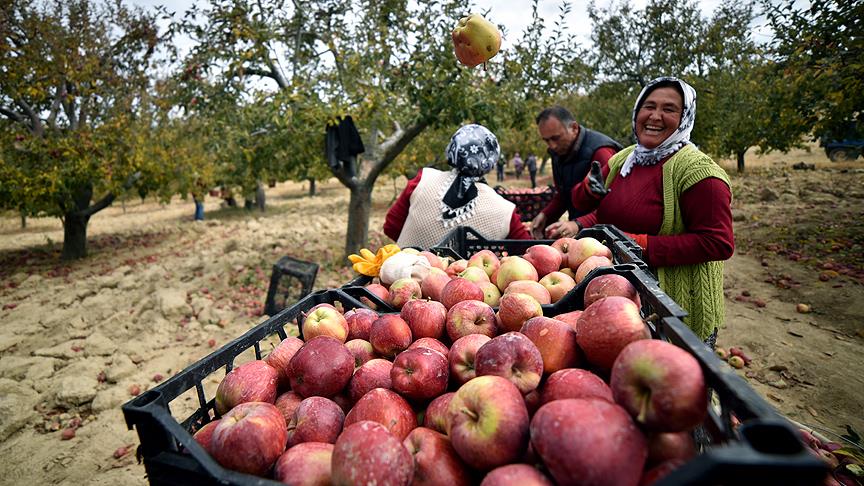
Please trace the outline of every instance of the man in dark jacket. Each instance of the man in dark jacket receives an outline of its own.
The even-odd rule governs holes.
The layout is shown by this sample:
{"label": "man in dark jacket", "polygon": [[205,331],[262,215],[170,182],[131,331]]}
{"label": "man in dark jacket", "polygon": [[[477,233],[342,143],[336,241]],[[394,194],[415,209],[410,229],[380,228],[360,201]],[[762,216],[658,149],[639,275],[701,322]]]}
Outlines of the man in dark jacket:
{"label": "man in dark jacket", "polygon": [[[571,198],[572,188],[582,182],[588,174],[592,161],[598,161],[603,164],[622,147],[618,142],[603,134],[580,125],[566,108],[557,105],[543,110],[536,118],[539,134],[546,143],[552,160],[553,177],[557,193],[554,199],[532,220],[531,229],[535,238],[556,239],[562,237],[574,237],[578,231],[578,226],[574,220],[583,214],[574,208]],[[559,222],[558,220],[566,210],[568,214],[568,220]]]}

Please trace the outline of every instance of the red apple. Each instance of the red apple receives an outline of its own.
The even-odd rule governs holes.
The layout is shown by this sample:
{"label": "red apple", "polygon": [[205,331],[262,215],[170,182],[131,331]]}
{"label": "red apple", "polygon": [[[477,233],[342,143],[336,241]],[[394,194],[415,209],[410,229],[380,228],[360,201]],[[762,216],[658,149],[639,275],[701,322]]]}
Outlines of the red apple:
{"label": "red apple", "polygon": [[633,486],[638,484],[647,454],[645,438],[625,410],[615,404],[601,399],[587,398],[556,400],[543,405],[532,418],[530,427],[531,441],[535,451],[542,459],[554,480],[559,484],[608,485]]}
{"label": "red apple", "polygon": [[206,424],[194,433],[193,438],[196,442],[198,442],[207,453],[212,455],[211,447],[213,431],[214,431],[219,422],[219,418]]}
{"label": "red apple", "polygon": [[575,398],[595,398],[604,399],[610,402],[614,402],[611,389],[600,377],[587,370],[575,368],[570,368],[557,371],[551,374],[543,384],[541,389],[540,400],[542,404],[557,400]]}
{"label": "red apple", "polygon": [[536,270],[539,277],[543,277],[552,272],[559,270],[562,263],[562,253],[550,245],[540,244],[531,246],[527,249],[523,258],[533,265]]}
{"label": "red apple", "polygon": [[347,338],[349,329],[345,317],[333,306],[329,304],[319,304],[311,309],[303,321],[301,327],[302,336],[304,341],[308,341],[318,336],[330,336],[344,343]]}
{"label": "red apple", "polygon": [[489,281],[489,277],[483,269],[479,267],[474,267],[469,265],[465,270],[456,275],[459,277],[464,278],[477,284],[479,284]]}
{"label": "red apple", "polygon": [[538,387],[543,373],[543,359],[541,353],[533,342],[523,334],[518,332],[509,332],[493,338],[478,349],[475,358],[475,365],[477,376],[494,375],[504,377],[513,383],[519,390],[524,395]]}
{"label": "red apple", "polygon": [[448,392],[440,395],[431,401],[426,408],[423,420],[423,426],[437,431],[446,434],[448,429],[447,416],[447,412],[450,401],[456,392]]}
{"label": "red apple", "polygon": [[540,304],[551,304],[551,295],[547,289],[537,281],[527,280],[518,280],[510,283],[504,291],[503,294],[512,293],[522,293],[533,296]]}
{"label": "red apple", "polygon": [[460,302],[470,300],[483,301],[483,292],[477,284],[461,277],[455,277],[448,282],[442,290],[441,301],[448,310],[456,304]]}
{"label": "red apple", "polygon": [[577,248],[577,241],[575,238],[563,237],[554,241],[551,246],[561,252],[562,260],[561,266],[562,270],[565,268],[569,269],[569,254]]}
{"label": "red apple", "polygon": [[[389,292],[387,288],[380,284],[376,283],[372,283],[365,286],[368,291],[380,299],[381,301],[386,303],[389,296]],[[360,301],[365,305],[371,309],[376,310],[378,306],[373,301],[366,297],[360,297]]]}
{"label": "red apple", "polygon": [[467,269],[468,261],[465,259],[459,259],[461,260],[456,260],[451,263],[450,264],[445,271],[450,277],[455,277],[459,273],[461,273],[466,267]]}
{"label": "red apple", "polygon": [[349,350],[354,358],[354,365],[355,369],[372,359],[375,358],[374,348],[370,342],[362,339],[354,339],[345,343],[345,347]]}
{"label": "red apple", "polygon": [[[528,412],[531,417],[541,405],[540,400],[540,389],[538,388],[524,395],[524,399]],[[529,445],[529,453],[531,452]]]}
{"label": "red apple", "polygon": [[401,310],[400,315],[408,325],[411,331],[414,340],[426,337],[440,339],[444,334],[445,323],[447,310],[442,303],[432,300],[412,300],[404,305]]}
{"label": "red apple", "polygon": [[613,274],[607,274],[598,276],[592,279],[585,288],[584,295],[584,306],[587,307],[601,298],[615,295],[625,297],[631,299],[639,307],[641,307],[641,300],[637,290],[627,278],[621,275]]}
{"label": "red apple", "polygon": [[413,340],[411,330],[407,322],[398,315],[392,314],[385,314],[373,322],[370,332],[370,341],[376,353],[381,356],[386,357],[395,357],[395,355],[407,348]]}
{"label": "red apple", "polygon": [[389,486],[406,486],[410,484],[414,471],[414,464],[411,454],[402,444],[402,439],[395,436],[380,424],[372,421],[365,420],[345,426],[344,430],[335,443],[332,458],[331,482],[335,486],[372,485]]}
{"label": "red apple", "polygon": [[544,475],[536,468],[527,464],[518,463],[516,464],[510,464],[496,468],[488,473],[480,484],[480,486],[553,486],[551,480]]}
{"label": "red apple", "polygon": [[498,331],[498,325],[494,310],[487,303],[477,300],[466,300],[455,304],[448,311],[446,319],[446,332],[450,340],[454,342],[460,338],[472,334],[482,334],[491,337],[497,335]]}
{"label": "red apple", "polygon": [[549,317],[539,316],[528,319],[519,331],[533,342],[541,354],[543,363],[543,372],[549,374],[565,368],[577,367],[581,361],[581,352],[576,341],[576,332],[566,323]]}
{"label": "red apple", "polygon": [[448,437],[435,430],[423,427],[417,427],[411,432],[402,443],[414,458],[414,476],[410,486],[468,486],[473,484],[471,471],[454,450]]}
{"label": "red apple", "polygon": [[248,402],[263,402],[272,403],[276,400],[279,377],[279,372],[262,360],[255,360],[240,365],[227,374],[220,383],[215,394],[215,406],[218,414],[223,415],[238,404]]}
{"label": "red apple", "polygon": [[[595,256],[604,257],[611,260],[612,256],[611,250],[601,242],[591,237],[584,237],[576,240],[575,246],[571,248],[567,255],[567,266],[572,269],[576,270],[590,257]],[[580,280],[577,278],[577,282]]]}
{"label": "red apple", "polygon": [[439,352],[425,348],[416,348],[404,351],[397,355],[391,369],[391,375],[392,389],[403,396],[409,399],[422,401],[431,399],[445,392],[448,383],[449,373],[447,357]]}
{"label": "red apple", "polygon": [[331,484],[331,469],[332,455],[334,447],[332,443],[310,442],[305,442],[289,449],[279,457],[274,467],[274,479],[288,485],[297,486],[318,486]]}
{"label": "red apple", "polygon": [[579,318],[583,312],[582,310],[575,310],[567,313],[559,314],[553,317],[554,319],[559,320],[568,324],[571,328],[576,329],[576,324]]}
{"label": "red apple", "polygon": [[401,309],[408,301],[422,298],[422,290],[418,281],[410,277],[398,279],[391,284],[389,288],[389,292],[387,302],[397,309]]}
{"label": "red apple", "polygon": [[640,316],[639,309],[630,299],[618,296],[610,296],[599,300],[587,307],[577,322],[577,341],[589,362],[603,370],[611,370],[613,362],[623,348],[634,341],[650,338],[650,332]]}
{"label": "red apple", "polygon": [[287,432],[284,418],[278,409],[271,403],[259,402],[247,402],[237,405],[222,417],[211,436],[211,453],[214,459],[224,467],[232,470],[260,476],[268,474],[272,466],[284,451],[287,441]]}
{"label": "red apple", "polygon": [[553,271],[540,279],[539,284],[543,286],[548,292],[550,296],[551,303],[555,303],[559,301],[577,285],[574,279],[568,275],[560,271]]}
{"label": "red apple", "polygon": [[529,280],[538,281],[539,277],[536,270],[531,263],[519,256],[509,256],[501,259],[501,264],[498,270],[496,284],[502,291],[506,289],[510,283],[519,280]]}
{"label": "red apple", "polygon": [[489,305],[493,307],[497,307],[501,296],[501,293],[496,284],[489,282],[484,282],[478,285],[483,293],[483,301]]}
{"label": "red apple", "polygon": [[290,384],[288,378],[288,365],[291,359],[296,352],[304,343],[301,339],[291,336],[283,340],[265,357],[263,361],[274,368],[279,372],[279,382],[278,384],[280,389],[287,389]]}
{"label": "red apple", "polygon": [[560,269],[560,272],[574,279],[574,283],[575,281],[575,271],[572,269],[568,268],[564,268]]}
{"label": "red apple", "polygon": [[338,404],[329,399],[315,396],[304,399],[296,409],[292,418],[287,425],[288,435],[287,447],[290,448],[298,444],[306,442],[314,442],[335,443],[336,439],[342,430],[345,414]]}
{"label": "red apple", "polygon": [[499,376],[490,375],[476,377],[460,387],[451,400],[448,411],[449,437],[454,448],[462,459],[471,467],[481,470],[490,470],[502,465],[516,461],[526,452],[529,438],[529,416],[521,393],[510,381]]}
{"label": "red apple", "polygon": [[437,255],[429,251],[420,251],[420,255],[426,258],[432,268],[437,268],[443,271],[448,267],[443,260]]}
{"label": "red apple", "polygon": [[490,279],[493,274],[500,266],[500,261],[497,255],[490,250],[486,249],[477,252],[468,259],[467,267],[474,267],[481,268]]}
{"label": "red apple", "polygon": [[383,388],[390,389],[392,385],[390,372],[392,368],[393,363],[385,359],[376,358],[369,361],[356,369],[348,385],[348,396],[351,404],[355,403],[365,394],[375,388]]}
{"label": "red apple", "polygon": [[[679,459],[673,459],[659,464],[645,471],[639,483],[639,486],[649,486],[656,483],[676,469],[682,466],[686,462]],[[821,483],[829,485],[835,484],[838,486],[843,486],[838,483]]]}
{"label": "red apple", "polygon": [[304,398],[295,392],[291,391],[288,391],[278,396],[274,404],[281,413],[285,419],[286,425],[290,421],[294,414],[294,412]]}
{"label": "red apple", "polygon": [[354,371],[354,356],[343,344],[334,338],[327,336],[319,336],[306,342],[290,361],[290,382],[292,390],[305,397],[315,396],[332,397],[341,391],[348,383]]}
{"label": "red apple", "polygon": [[475,363],[476,353],[478,349],[492,338],[485,334],[468,334],[456,340],[451,347],[448,357],[450,370],[450,374],[454,382],[461,385],[476,377]]}
{"label": "red apple", "polygon": [[421,280],[421,289],[423,296],[427,297],[433,300],[440,302],[443,289],[451,279],[450,275],[443,271],[432,267],[429,274]]}
{"label": "red apple", "polygon": [[437,339],[432,338],[428,337],[424,337],[416,340],[409,345],[408,349],[421,348],[425,348],[433,350],[438,352],[447,357],[449,353],[449,348],[443,343]]}
{"label": "red apple", "polygon": [[357,339],[368,340],[372,322],[378,318],[379,314],[373,310],[361,308],[357,308],[348,311],[344,314],[349,330],[346,341]]}
{"label": "red apple", "polygon": [[687,431],[683,432],[671,432],[655,433],[647,435],[648,445],[648,456],[646,465],[650,467],[671,460],[679,460],[685,462],[693,458],[697,453],[695,441],[691,432]]}
{"label": "red apple", "polygon": [[578,283],[585,279],[590,272],[596,268],[612,266],[613,262],[608,258],[604,256],[590,256],[577,268],[574,280]]}
{"label": "red apple", "polygon": [[613,365],[610,383],[614,399],[634,417],[636,421],[649,430],[664,432],[673,432],[690,430],[704,421],[707,414],[707,393],[704,377],[698,361],[693,355],[675,345],[661,340],[648,339],[630,343],[621,352]]}
{"label": "red apple", "polygon": [[401,396],[392,390],[381,388],[376,388],[361,396],[346,416],[344,424],[345,429],[352,424],[367,420],[375,421],[383,425],[400,441],[406,437],[410,431],[417,427],[417,416],[408,402]]}
{"label": "red apple", "polygon": [[529,318],[543,315],[543,311],[540,303],[533,297],[529,295],[521,293],[507,293],[501,296],[499,303],[499,309],[497,315],[499,327],[504,331],[518,331]]}

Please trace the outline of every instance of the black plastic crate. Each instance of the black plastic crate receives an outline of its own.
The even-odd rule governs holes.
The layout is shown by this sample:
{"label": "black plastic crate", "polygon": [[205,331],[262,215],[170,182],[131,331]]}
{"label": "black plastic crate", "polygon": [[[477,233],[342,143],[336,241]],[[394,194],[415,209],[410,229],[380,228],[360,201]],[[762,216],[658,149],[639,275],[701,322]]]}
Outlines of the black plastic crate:
{"label": "black plastic crate", "polygon": [[[656,484],[661,486],[707,484],[819,485],[827,470],[821,460],[809,453],[801,441],[798,431],[693,334],[680,319],[687,314],[659,288],[656,279],[635,264],[596,268],[558,303],[543,306],[544,315],[551,316],[583,308],[584,289],[594,277],[612,273],[624,276],[635,286],[640,295],[643,315],[648,322],[654,338],[666,340],[690,352],[700,362],[712,397],[708,419],[695,432],[704,448],[702,453]],[[287,336],[286,327],[295,324],[304,313],[319,303],[340,303],[345,310],[363,306],[359,299],[369,292],[361,287],[316,292],[257,326],[210,355],[122,406],[128,427],[137,429],[141,444],[138,449],[151,485],[211,484],[244,486],[280,484],[275,481],[231,471],[221,467],[192,439],[192,433],[216,417],[214,398],[205,396],[203,381],[213,375],[222,376],[232,369],[235,358],[253,348],[256,359],[263,358],[261,341],[277,334],[281,340]],[[175,419],[170,404],[175,398],[194,390],[199,408],[187,418]]]}
{"label": "black plastic crate", "polygon": [[524,222],[533,220],[552,200],[555,196],[557,192],[553,186],[548,186],[541,189],[540,188],[533,190],[536,192],[515,192],[499,185],[494,188],[495,192],[507,200],[515,204],[521,219]]}

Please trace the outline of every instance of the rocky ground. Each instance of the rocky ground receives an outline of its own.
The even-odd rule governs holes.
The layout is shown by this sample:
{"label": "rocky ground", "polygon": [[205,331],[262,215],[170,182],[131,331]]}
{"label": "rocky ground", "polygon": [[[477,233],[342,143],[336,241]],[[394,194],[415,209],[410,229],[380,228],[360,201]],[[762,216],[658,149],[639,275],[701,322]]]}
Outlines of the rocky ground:
{"label": "rocky ground", "polygon": [[[0,451],[0,484],[147,484],[144,469],[136,460],[137,432],[128,430],[119,406],[199,360],[267,317],[261,315],[272,264],[285,254],[321,264],[315,289],[335,287],[355,276],[342,261],[348,192],[334,180],[319,184],[317,196],[309,197],[305,186],[286,182],[268,190],[266,213],[220,207],[219,200],[208,198],[206,222],[192,222],[193,203],[177,200],[166,206],[151,202],[127,201],[97,214],[90,223],[88,259],[66,265],[58,259],[62,230],[57,219],[30,219],[25,230],[13,214],[0,218]],[[727,320],[718,340],[721,347],[741,346],[754,360],[739,373],[767,400],[789,418],[833,436],[844,432],[847,425],[864,432],[864,362],[860,359],[864,335],[864,166],[861,162],[837,165],[817,153],[754,158],[746,175],[733,174],[736,253],[726,266]],[[389,241],[379,232],[385,211],[405,181],[382,180],[376,192],[370,248]],[[792,169],[801,160],[815,170]],[[799,313],[796,304],[807,304],[812,312]]]}

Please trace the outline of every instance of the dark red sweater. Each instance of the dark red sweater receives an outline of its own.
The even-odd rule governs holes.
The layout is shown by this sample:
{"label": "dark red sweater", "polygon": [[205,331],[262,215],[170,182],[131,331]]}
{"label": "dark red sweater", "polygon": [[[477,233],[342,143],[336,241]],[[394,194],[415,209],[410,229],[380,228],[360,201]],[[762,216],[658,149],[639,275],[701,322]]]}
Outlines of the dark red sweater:
{"label": "dark red sweater", "polygon": [[[686,232],[678,235],[657,236],[661,226],[663,212],[662,163],[651,166],[634,166],[627,177],[616,176],[611,185],[611,192],[599,201],[588,193],[585,183],[576,186],[572,193],[574,205],[587,209],[596,208],[596,212],[577,218],[585,228],[598,223],[611,224],[628,233],[647,235],[647,249],[644,256],[647,263],[653,267],[694,264],[709,261],[718,261],[730,258],[734,250],[734,239],[731,212],[731,191],[728,185],[720,179],[711,177],[696,183],[681,195],[679,202]],[[604,179],[608,174],[608,164],[602,164]]]}
{"label": "dark red sweater", "polygon": [[[419,183],[422,176],[422,168],[415,178],[409,181],[399,197],[387,212],[383,228],[384,233],[393,240],[397,241],[401,233],[403,227],[408,215],[411,195]],[[521,221],[517,209],[515,209],[511,215],[509,231],[507,239],[533,239]]]}

